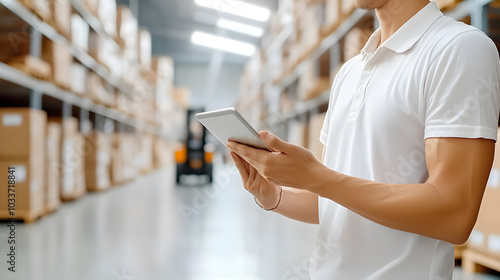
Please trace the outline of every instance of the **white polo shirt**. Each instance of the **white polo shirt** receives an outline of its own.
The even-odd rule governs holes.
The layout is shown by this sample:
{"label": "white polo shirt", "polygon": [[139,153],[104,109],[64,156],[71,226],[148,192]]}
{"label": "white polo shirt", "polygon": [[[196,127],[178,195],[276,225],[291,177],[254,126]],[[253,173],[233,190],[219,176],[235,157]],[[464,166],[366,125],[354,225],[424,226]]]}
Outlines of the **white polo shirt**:
{"label": "white polo shirt", "polygon": [[[432,137],[486,138],[496,140],[500,101],[499,84],[499,57],[495,45],[485,34],[472,27],[443,16],[435,2],[430,2],[377,49],[380,38],[380,30],[375,31],[360,54],[346,62],[336,77],[332,87],[329,107],[321,135],[321,142],[326,146],[325,163],[329,168],[348,175],[378,182],[395,183],[424,183],[428,177],[424,151],[424,139]],[[452,279],[454,262],[453,245],[447,242],[389,228],[373,222],[326,198],[319,198],[320,229],[316,246],[311,259],[310,272],[312,280],[337,280],[397,280]]]}

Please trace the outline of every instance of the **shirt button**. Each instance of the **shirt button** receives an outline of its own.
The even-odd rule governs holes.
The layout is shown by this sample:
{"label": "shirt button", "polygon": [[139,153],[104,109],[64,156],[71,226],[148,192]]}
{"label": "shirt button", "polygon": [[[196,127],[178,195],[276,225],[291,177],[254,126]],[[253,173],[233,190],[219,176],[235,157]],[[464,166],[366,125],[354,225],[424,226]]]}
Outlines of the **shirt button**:
{"label": "shirt button", "polygon": [[373,70],[373,66],[369,66],[367,69],[368,72],[372,72]]}
{"label": "shirt button", "polygon": [[358,90],[360,92],[362,92],[364,90],[364,86],[360,86]]}

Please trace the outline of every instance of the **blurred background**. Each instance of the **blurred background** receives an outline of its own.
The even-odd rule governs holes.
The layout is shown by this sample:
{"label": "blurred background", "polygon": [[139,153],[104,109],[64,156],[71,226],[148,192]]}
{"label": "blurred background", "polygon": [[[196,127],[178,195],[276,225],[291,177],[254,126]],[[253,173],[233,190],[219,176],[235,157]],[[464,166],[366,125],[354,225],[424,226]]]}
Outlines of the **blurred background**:
{"label": "blurred background", "polygon": [[[309,259],[319,226],[299,223],[260,209],[245,190],[224,146],[208,133],[193,117],[197,112],[234,107],[258,130],[269,130],[286,140],[309,149],[319,158],[322,150],[319,135],[328,105],[330,85],[342,64],[358,54],[378,24],[373,12],[356,9],[353,0],[0,0],[0,220],[0,279],[67,280],[171,279],[176,280],[245,280],[308,279]],[[500,221],[499,163],[495,161],[477,224],[467,244],[455,247],[456,267],[454,279],[500,279]],[[500,2],[488,0],[437,0],[445,15],[481,29],[500,47]]]}

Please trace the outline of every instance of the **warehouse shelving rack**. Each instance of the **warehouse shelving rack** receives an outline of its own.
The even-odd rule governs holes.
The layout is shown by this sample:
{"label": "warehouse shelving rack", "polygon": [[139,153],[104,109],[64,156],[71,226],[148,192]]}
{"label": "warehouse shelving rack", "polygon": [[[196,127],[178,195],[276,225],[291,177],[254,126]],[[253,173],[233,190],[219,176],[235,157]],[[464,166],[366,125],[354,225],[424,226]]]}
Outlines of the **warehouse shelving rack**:
{"label": "warehouse shelving rack", "polygon": [[[169,139],[168,135],[162,133],[156,125],[131,117],[114,109],[96,103],[88,98],[79,96],[57,86],[50,82],[37,79],[20,71],[15,68],[0,62],[0,79],[29,90],[29,104],[31,108],[42,109],[42,96],[48,96],[62,102],[62,118],[72,116],[72,106],[78,107],[81,131],[86,134],[85,128],[89,121],[89,112],[96,113],[95,127],[101,127],[103,122],[111,120],[116,122],[118,131],[123,131],[127,127],[156,135],[165,139]],[[70,49],[70,53],[88,69],[93,71],[111,86],[117,89],[123,94],[131,96],[133,92],[132,86],[124,84],[121,79],[113,74],[105,67],[84,51],[77,48],[50,25],[42,20],[16,0],[0,0],[0,4],[8,9],[31,27],[30,32],[30,55],[37,58],[41,57],[42,40],[43,36],[53,41],[67,45]],[[99,20],[94,16],[77,0],[71,0],[72,7],[80,14],[93,30],[101,36],[109,37],[104,30]]]}
{"label": "warehouse shelving rack", "polygon": [[[258,87],[263,89],[264,97],[263,103],[268,107],[268,117],[259,124],[260,128],[267,128],[281,134],[282,137],[286,137],[282,128],[290,121],[296,119],[303,120],[307,120],[308,116],[314,115],[318,113],[322,107],[326,107],[329,100],[330,90],[324,92],[319,96],[305,102],[298,102],[293,109],[288,112],[280,113],[280,98],[282,93],[295,82],[305,73],[307,64],[309,62],[318,60],[325,52],[330,52],[330,74],[337,69],[341,64],[341,49],[340,42],[347,33],[362,20],[370,17],[374,17],[374,28],[379,26],[373,11],[367,11],[356,9],[346,20],[341,23],[335,31],[321,41],[317,47],[289,73],[276,84],[271,79],[263,78],[257,79]],[[487,17],[488,5],[493,0],[466,0],[459,3],[452,9],[443,14],[456,20],[460,20],[470,16],[471,21],[471,25],[479,29],[488,34],[488,19]],[[291,27],[285,27],[270,45],[268,53],[273,50],[279,49],[285,42],[288,37],[292,34]],[[269,69],[264,69],[263,73],[269,73]],[[272,129],[277,127],[281,129]]]}

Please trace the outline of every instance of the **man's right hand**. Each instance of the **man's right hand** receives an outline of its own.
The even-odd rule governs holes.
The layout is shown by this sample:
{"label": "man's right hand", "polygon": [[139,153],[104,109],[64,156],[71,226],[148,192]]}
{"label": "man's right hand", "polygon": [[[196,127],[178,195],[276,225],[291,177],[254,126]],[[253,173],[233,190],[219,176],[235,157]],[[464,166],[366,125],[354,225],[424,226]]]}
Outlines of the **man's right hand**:
{"label": "man's right hand", "polygon": [[280,200],[280,187],[276,185],[270,183],[259,174],[256,169],[249,164],[239,156],[231,151],[231,156],[239,172],[243,182],[244,188],[253,195],[259,204],[265,209],[271,209],[275,208],[278,204]]}

